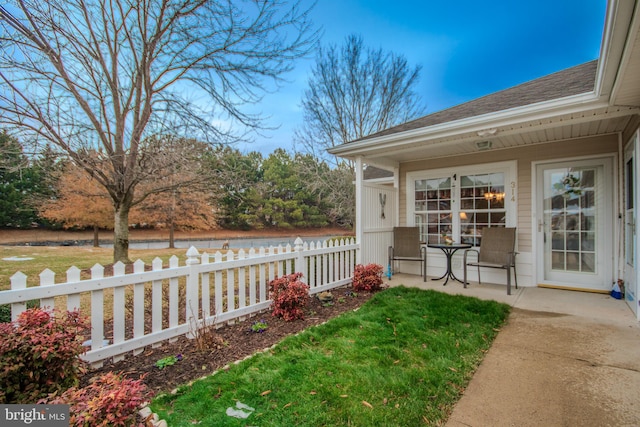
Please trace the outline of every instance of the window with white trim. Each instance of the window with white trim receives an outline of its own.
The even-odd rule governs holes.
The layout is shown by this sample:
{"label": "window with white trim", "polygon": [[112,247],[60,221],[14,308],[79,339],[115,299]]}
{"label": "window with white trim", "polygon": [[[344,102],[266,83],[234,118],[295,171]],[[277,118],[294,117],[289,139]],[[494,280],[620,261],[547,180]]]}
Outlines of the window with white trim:
{"label": "window with white trim", "polygon": [[420,226],[421,240],[430,244],[452,241],[466,243],[479,246],[482,235],[482,229],[486,227],[502,227],[515,225],[516,214],[515,175],[516,167],[515,162],[502,162],[493,164],[444,170],[437,170],[409,173],[407,182],[408,188],[407,209],[409,218],[413,217],[415,225]]}

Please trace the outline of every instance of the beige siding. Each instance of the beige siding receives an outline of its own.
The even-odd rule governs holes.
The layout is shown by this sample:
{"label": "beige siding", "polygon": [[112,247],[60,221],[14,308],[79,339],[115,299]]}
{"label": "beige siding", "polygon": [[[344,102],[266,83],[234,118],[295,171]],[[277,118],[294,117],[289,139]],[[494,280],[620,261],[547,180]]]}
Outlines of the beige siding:
{"label": "beige siding", "polygon": [[410,172],[478,164],[517,160],[518,174],[518,213],[517,217],[518,237],[518,251],[530,253],[532,249],[531,211],[532,163],[545,160],[564,159],[594,155],[618,153],[618,138],[617,134],[603,136],[561,141],[552,143],[538,144],[519,148],[479,152],[471,155],[432,159],[424,161],[403,163],[400,169],[400,186],[399,190],[400,222],[401,226],[407,224],[406,195],[406,174]]}

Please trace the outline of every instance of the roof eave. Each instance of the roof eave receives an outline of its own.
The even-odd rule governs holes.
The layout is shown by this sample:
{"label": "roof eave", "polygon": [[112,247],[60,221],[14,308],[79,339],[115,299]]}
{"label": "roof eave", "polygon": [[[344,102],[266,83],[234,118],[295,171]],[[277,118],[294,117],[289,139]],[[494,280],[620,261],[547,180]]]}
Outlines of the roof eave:
{"label": "roof eave", "polygon": [[608,106],[607,102],[593,92],[585,93],[496,112],[476,116],[403,132],[371,138],[349,143],[327,150],[332,154],[344,157],[353,157],[361,155],[366,155],[368,151],[384,146],[388,148],[393,146],[400,147],[418,141],[436,140],[470,132],[480,132],[491,129],[539,119],[547,119],[562,115]]}

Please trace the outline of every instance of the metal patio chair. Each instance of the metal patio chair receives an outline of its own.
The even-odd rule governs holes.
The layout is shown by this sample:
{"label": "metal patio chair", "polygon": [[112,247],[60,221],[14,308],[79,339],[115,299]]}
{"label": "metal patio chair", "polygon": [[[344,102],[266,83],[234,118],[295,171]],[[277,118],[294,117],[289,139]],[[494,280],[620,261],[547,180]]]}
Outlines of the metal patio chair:
{"label": "metal patio chair", "polygon": [[394,261],[415,261],[421,263],[421,272],[423,277],[423,281],[426,281],[427,253],[425,247],[420,240],[419,227],[394,227],[393,231],[394,237],[393,245],[388,248],[389,262],[388,266],[390,275],[396,272],[394,268]]}
{"label": "metal patio chair", "polygon": [[[467,270],[469,266],[478,268],[478,283],[481,283],[480,276],[480,267],[491,268],[505,269],[507,273],[507,294],[511,296],[511,268],[513,268],[513,273],[517,290],[517,282],[516,266],[515,259],[518,252],[515,252],[516,228],[494,227],[482,229],[480,249],[468,249],[464,251],[463,261],[464,273],[464,288],[468,285],[467,276]],[[476,253],[477,261],[469,261],[467,256],[471,253]]]}

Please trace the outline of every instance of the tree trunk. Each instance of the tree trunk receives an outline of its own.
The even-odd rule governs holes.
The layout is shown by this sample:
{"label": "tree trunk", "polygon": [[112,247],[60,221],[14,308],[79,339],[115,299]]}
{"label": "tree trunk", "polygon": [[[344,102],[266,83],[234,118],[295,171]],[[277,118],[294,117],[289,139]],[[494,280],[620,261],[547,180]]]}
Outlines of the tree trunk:
{"label": "tree trunk", "polygon": [[131,263],[128,257],[129,243],[128,217],[129,213],[129,207],[127,206],[121,205],[115,209],[114,228],[114,263],[118,261],[125,263]]}
{"label": "tree trunk", "polygon": [[99,247],[99,227],[96,225],[94,225],[94,232],[93,243],[93,247]]}
{"label": "tree trunk", "polygon": [[174,226],[173,222],[171,222],[169,232],[169,248],[173,249],[175,248],[174,233]]}

